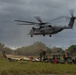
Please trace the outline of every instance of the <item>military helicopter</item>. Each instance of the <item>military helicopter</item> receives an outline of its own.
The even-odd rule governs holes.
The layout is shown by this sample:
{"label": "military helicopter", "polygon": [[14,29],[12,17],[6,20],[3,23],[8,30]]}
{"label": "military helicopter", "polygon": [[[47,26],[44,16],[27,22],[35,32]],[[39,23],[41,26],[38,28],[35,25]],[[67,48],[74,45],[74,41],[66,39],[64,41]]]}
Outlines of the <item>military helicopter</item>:
{"label": "military helicopter", "polygon": [[[38,21],[38,22],[25,21],[21,20],[16,20],[14,21],[25,23],[23,24],[17,24],[20,25],[38,25],[40,27],[34,28],[36,27],[32,27],[32,29],[30,31],[29,36],[30,34],[32,38],[34,34],[35,35],[41,35],[46,36],[44,35],[49,35],[50,38],[53,34],[58,34],[56,33],[60,32],[65,29],[72,29],[76,18],[73,14],[73,12],[70,12],[71,14],[70,22],[69,22],[68,26],[53,26],[51,25],[47,22],[42,22],[41,18],[39,16],[35,17]],[[58,19],[57,17],[56,19]],[[53,20],[55,20],[54,18]],[[59,16],[59,18],[60,18],[60,17]]]}

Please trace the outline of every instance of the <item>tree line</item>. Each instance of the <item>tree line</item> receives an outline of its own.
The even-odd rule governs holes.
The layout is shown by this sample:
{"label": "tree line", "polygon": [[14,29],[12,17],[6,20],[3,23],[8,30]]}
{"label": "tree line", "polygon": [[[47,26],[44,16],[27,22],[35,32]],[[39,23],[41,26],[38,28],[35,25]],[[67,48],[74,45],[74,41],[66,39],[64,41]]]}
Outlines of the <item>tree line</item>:
{"label": "tree line", "polygon": [[[44,43],[40,42],[37,42],[33,43],[33,44],[28,46],[24,46],[20,48],[18,48],[14,50],[8,47],[7,47],[2,43],[0,43],[0,54],[4,49],[6,52],[6,54],[12,54],[19,55],[23,55],[25,56],[28,55],[26,56],[31,55],[35,55],[35,56],[39,55],[41,49],[46,51],[47,55],[49,55],[55,52],[57,52],[61,54],[63,54],[65,50],[64,50],[61,48],[55,47],[51,48],[47,47]],[[68,48],[67,48],[70,52],[72,56],[76,56],[76,45],[72,45]]]}

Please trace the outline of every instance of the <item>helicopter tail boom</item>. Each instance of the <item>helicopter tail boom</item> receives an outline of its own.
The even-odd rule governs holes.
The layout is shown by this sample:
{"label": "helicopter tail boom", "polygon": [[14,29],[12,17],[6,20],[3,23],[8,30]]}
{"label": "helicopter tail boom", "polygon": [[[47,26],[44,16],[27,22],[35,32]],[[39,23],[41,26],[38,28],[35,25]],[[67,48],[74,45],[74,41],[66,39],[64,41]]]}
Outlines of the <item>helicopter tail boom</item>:
{"label": "helicopter tail boom", "polygon": [[71,17],[70,21],[68,25],[70,28],[74,28],[73,27],[76,17]]}

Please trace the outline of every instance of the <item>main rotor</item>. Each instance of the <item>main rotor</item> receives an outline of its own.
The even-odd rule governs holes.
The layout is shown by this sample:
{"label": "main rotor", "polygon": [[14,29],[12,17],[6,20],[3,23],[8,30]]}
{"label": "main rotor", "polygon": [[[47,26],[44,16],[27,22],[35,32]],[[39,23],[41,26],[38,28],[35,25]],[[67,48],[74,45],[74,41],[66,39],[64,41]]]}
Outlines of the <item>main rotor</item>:
{"label": "main rotor", "polygon": [[35,16],[37,17],[33,17],[39,22],[26,21],[22,20],[14,20],[18,22],[25,23],[23,24],[17,24],[20,25],[35,25],[42,26],[48,24],[48,22],[43,22],[39,16]]}
{"label": "main rotor", "polygon": [[[51,23],[48,22],[54,22],[54,21],[62,18],[75,19],[76,19],[76,17],[74,15],[74,10],[72,8],[70,11],[71,17],[63,16],[58,17],[47,22],[43,22],[39,16],[35,16],[34,18],[39,22],[28,21],[20,20],[14,20],[21,23],[17,25],[32,25],[43,26]],[[61,22],[61,21],[60,20],[60,22]],[[64,22],[64,21],[63,20],[63,22]]]}

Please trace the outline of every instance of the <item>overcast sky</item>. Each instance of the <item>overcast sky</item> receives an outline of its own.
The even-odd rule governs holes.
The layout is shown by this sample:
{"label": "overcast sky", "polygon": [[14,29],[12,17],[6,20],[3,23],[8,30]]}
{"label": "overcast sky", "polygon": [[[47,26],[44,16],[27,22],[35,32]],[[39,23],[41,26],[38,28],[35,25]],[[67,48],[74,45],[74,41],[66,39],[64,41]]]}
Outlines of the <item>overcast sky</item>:
{"label": "overcast sky", "polygon": [[[63,48],[64,49],[68,48],[71,45],[75,45],[76,43],[76,24],[75,22],[74,27],[71,31],[71,29],[67,30],[62,30],[64,31],[57,33],[59,34],[54,35],[51,37],[47,36],[43,37],[42,35],[38,36],[35,36],[31,38],[30,35],[27,35],[30,31],[32,27],[33,26],[19,26],[18,27],[17,22],[16,22],[13,20],[19,19],[21,20],[36,21],[35,16],[40,16],[43,21],[47,21],[51,20],[60,16],[69,16],[69,17],[71,16],[69,10],[70,9],[74,9],[74,15],[76,15],[76,0],[0,0],[0,42],[5,44],[7,46],[11,48],[15,48],[25,46],[30,45],[37,41],[42,42],[49,47],[54,47],[54,46]],[[64,26],[66,26],[64,25],[68,26],[68,21],[67,23],[61,22],[63,23],[59,23]],[[54,24],[57,25],[57,24],[58,23]]]}

